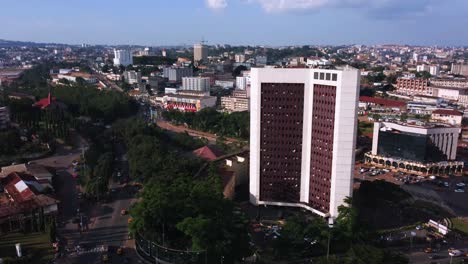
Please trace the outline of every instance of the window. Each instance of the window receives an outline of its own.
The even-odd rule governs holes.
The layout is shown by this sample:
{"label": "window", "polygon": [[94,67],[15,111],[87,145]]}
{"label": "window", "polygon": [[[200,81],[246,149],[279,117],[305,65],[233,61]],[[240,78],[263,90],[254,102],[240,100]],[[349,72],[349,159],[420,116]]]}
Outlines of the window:
{"label": "window", "polygon": [[314,79],[317,80],[318,78],[318,72],[314,72]]}
{"label": "window", "polygon": [[322,71],[322,73],[320,73],[320,80],[324,80],[325,79],[325,75]]}
{"label": "window", "polygon": [[337,81],[337,74],[332,74],[332,81]]}
{"label": "window", "polygon": [[326,80],[329,80],[327,81],[331,80],[331,74],[330,73],[326,73]]}

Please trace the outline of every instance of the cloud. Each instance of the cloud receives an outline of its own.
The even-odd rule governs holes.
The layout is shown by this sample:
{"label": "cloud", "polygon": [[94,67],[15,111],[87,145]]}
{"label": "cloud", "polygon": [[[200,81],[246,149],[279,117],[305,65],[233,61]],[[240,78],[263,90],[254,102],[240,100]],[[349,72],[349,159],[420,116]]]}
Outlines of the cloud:
{"label": "cloud", "polygon": [[316,10],[324,8],[358,8],[365,9],[369,11],[384,12],[411,13],[415,12],[419,13],[428,11],[434,0],[256,0],[266,12],[275,12],[306,11]]}
{"label": "cloud", "polygon": [[[263,10],[268,13],[304,13],[323,10],[324,9],[353,9],[362,11],[365,14],[372,18],[386,19],[412,17],[424,15],[432,11],[434,4],[443,3],[436,0],[205,0],[208,8],[218,11],[226,8],[229,1],[239,1],[244,3],[260,5]],[[450,2],[454,0],[446,0],[443,2]]]}
{"label": "cloud", "polygon": [[227,1],[225,0],[205,0],[207,7],[213,10],[221,10],[227,7]]}

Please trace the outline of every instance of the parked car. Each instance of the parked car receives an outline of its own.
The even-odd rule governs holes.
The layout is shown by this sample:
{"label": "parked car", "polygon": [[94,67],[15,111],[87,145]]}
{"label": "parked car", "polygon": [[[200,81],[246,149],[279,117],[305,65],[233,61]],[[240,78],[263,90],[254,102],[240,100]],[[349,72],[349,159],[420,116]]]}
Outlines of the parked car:
{"label": "parked car", "polygon": [[459,183],[457,183],[456,186],[459,187],[464,187],[467,185],[465,183],[461,182]]}
{"label": "parked car", "polygon": [[464,189],[458,188],[454,190],[454,192],[459,193],[463,193],[466,191]]}
{"label": "parked car", "polygon": [[461,251],[456,249],[451,249],[453,250],[449,250],[449,256],[453,257],[457,257],[462,255],[462,252]]}

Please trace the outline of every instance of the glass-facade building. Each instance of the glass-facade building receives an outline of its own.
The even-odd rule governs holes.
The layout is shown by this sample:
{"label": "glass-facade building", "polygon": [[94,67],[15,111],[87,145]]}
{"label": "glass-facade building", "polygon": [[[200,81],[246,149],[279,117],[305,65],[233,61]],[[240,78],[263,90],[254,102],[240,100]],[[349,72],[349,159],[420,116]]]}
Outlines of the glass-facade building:
{"label": "glass-facade building", "polygon": [[379,131],[379,136],[377,153],[379,156],[390,157],[398,157],[402,159],[415,161],[424,163],[446,161],[448,158],[436,145],[432,138],[428,135],[405,132],[398,131],[392,130],[394,131]]}

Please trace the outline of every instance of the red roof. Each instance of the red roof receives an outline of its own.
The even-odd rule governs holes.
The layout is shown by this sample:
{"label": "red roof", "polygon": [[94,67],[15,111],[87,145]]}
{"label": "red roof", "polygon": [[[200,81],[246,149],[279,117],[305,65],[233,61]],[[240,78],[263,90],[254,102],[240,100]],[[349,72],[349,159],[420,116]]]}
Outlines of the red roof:
{"label": "red roof", "polygon": [[215,160],[219,157],[220,157],[225,153],[223,153],[219,150],[211,146],[207,145],[207,146],[202,147],[193,151],[194,154],[199,157],[203,159],[205,159],[211,161]]}
{"label": "red roof", "polygon": [[56,98],[51,96],[51,94],[49,93],[47,98],[44,98],[40,100],[33,105],[36,107],[41,107],[39,108],[44,109],[48,107],[52,102],[56,100]]}
{"label": "red roof", "polygon": [[34,176],[26,174],[22,174],[15,172],[13,172],[3,179],[2,178],[2,183],[5,189],[15,202],[22,202],[28,200],[32,198],[36,195],[35,190],[29,186],[26,182],[37,182]]}
{"label": "red roof", "polygon": [[360,102],[363,102],[375,104],[383,106],[392,107],[402,107],[406,106],[406,103],[401,101],[384,99],[380,98],[365,96],[360,96],[359,99]]}
{"label": "red roof", "polygon": [[447,115],[460,116],[464,115],[460,112],[455,110],[447,109],[438,109],[431,112],[434,114]]}

